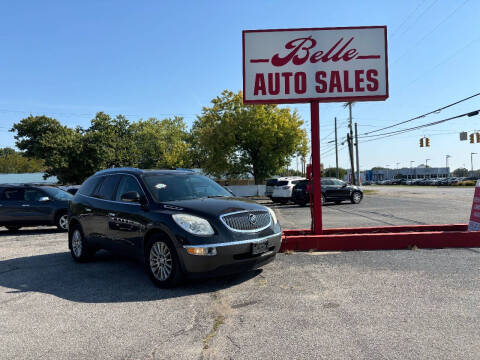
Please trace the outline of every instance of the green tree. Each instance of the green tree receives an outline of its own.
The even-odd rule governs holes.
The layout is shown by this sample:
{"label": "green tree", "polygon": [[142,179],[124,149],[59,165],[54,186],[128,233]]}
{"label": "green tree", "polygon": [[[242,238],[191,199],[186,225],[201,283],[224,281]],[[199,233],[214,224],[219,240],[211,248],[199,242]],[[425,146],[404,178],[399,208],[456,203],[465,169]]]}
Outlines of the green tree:
{"label": "green tree", "polygon": [[243,104],[241,92],[235,93],[225,90],[221,95],[212,100],[212,106],[202,108],[202,115],[197,117],[192,128],[192,143],[195,157],[207,173],[217,176],[239,177],[243,174],[249,173],[253,175],[257,184],[262,183],[264,179],[274,174],[280,169],[288,164],[292,156],[299,155],[305,157],[308,149],[306,131],[301,128],[303,121],[296,111],[292,111],[288,108],[280,108],[275,105],[248,106]]}
{"label": "green tree", "polygon": [[28,158],[23,153],[15,151],[14,149],[6,147],[8,148],[0,148],[0,173],[23,173],[42,172],[44,169],[43,161],[38,159]]}
{"label": "green tree", "polygon": [[[330,167],[332,168],[327,168],[323,170],[322,176],[327,177],[336,177],[336,168]],[[342,168],[339,168],[339,179],[343,179],[346,174],[347,174],[347,170]]]}
{"label": "green tree", "polygon": [[458,177],[467,177],[469,175],[469,171],[465,168],[458,168],[453,171],[453,176]]}
{"label": "green tree", "polygon": [[119,115],[113,118],[102,112],[98,112],[95,117],[91,122],[91,126],[83,132],[83,147],[90,155],[97,165],[98,169],[114,167],[135,166],[137,162],[138,152],[134,139],[130,122],[123,115]]}
{"label": "green tree", "polygon": [[22,119],[19,123],[15,123],[10,131],[16,132],[15,137],[17,148],[25,152],[25,155],[29,157],[40,159],[44,157],[44,149],[41,141],[45,134],[58,132],[63,126],[55,119],[44,116],[34,116],[30,115],[29,117]]}
{"label": "green tree", "polygon": [[192,166],[189,157],[189,138],[183,118],[175,116],[174,118],[168,118],[161,120],[155,118],[151,118],[147,120],[141,120],[131,125],[132,129],[133,138],[138,150],[138,154],[137,163],[139,168],[167,168],[188,167]]}

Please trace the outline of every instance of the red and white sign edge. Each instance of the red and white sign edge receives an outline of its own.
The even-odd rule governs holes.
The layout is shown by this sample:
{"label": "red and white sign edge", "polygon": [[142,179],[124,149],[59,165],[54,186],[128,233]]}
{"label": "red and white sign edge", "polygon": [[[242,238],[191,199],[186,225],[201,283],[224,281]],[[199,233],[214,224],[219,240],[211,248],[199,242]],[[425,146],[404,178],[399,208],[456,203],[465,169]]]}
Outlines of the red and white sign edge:
{"label": "red and white sign edge", "polygon": [[472,206],[470,218],[468,226],[468,231],[480,231],[480,180],[477,180],[476,184],[475,189]]}
{"label": "red and white sign edge", "polygon": [[[362,26],[353,27],[252,30],[244,30],[242,34],[243,50],[243,91],[244,103],[250,104],[324,102],[341,102],[385,100],[388,96],[388,75],[387,30],[386,26]],[[280,83],[280,92],[276,86]],[[297,54],[297,61],[293,60]]]}

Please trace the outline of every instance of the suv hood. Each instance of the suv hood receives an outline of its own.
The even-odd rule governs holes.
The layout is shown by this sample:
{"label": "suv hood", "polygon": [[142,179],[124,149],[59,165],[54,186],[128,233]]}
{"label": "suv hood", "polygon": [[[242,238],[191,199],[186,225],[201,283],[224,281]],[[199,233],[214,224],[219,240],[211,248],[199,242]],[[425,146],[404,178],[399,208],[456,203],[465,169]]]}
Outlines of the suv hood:
{"label": "suv hood", "polygon": [[186,211],[191,210],[196,213],[202,213],[212,216],[219,216],[226,213],[245,210],[265,210],[265,207],[253,201],[240,198],[229,197],[227,198],[204,198],[188,200],[180,200],[163,203],[161,206],[167,209],[170,207],[179,207]]}

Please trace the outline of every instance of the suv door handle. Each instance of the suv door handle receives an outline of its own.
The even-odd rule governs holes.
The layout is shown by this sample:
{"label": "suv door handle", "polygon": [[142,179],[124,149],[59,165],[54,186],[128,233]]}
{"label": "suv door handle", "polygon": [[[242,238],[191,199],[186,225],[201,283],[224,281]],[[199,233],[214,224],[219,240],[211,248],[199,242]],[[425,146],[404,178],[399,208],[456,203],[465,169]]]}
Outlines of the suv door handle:
{"label": "suv door handle", "polygon": [[90,208],[85,208],[85,211],[90,212],[93,210]]}
{"label": "suv door handle", "polygon": [[22,204],[22,207],[28,207],[31,205],[27,204]]}
{"label": "suv door handle", "polygon": [[108,213],[108,216],[113,217],[117,216],[116,215],[115,213]]}

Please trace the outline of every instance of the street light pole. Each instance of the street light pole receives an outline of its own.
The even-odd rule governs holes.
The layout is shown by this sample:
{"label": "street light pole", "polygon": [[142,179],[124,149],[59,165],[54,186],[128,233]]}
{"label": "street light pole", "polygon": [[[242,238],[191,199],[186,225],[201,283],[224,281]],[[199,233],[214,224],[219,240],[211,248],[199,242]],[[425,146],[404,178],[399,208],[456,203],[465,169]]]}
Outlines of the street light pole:
{"label": "street light pole", "polygon": [[416,161],[410,161],[410,165],[411,175],[410,173],[411,179],[413,177],[413,173],[412,164]]}
{"label": "street light pole", "polygon": [[474,172],[473,167],[473,155],[478,153],[471,152],[471,175],[473,178],[473,170]]}
{"label": "street light pole", "polygon": [[425,163],[425,167],[426,171],[425,172],[425,178],[427,174],[428,165],[428,161],[432,159],[426,159]]}
{"label": "street light pole", "polygon": [[450,173],[448,164],[448,160],[451,156],[450,155],[446,155],[446,162],[447,178],[447,182],[450,176]]}

